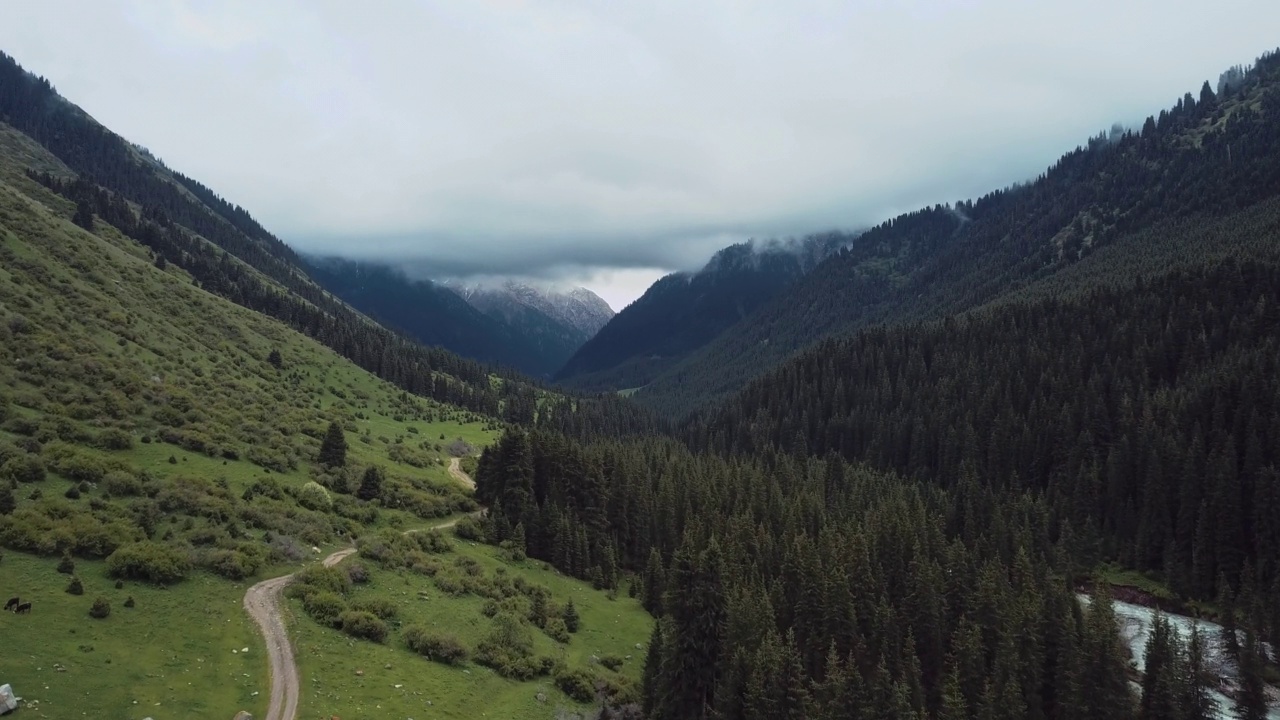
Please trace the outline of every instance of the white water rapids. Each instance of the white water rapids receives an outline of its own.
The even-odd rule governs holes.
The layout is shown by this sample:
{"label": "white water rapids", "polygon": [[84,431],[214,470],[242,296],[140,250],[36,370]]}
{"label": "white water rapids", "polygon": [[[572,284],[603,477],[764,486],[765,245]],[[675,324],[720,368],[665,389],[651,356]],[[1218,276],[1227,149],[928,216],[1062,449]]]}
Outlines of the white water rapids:
{"label": "white water rapids", "polygon": [[[1211,689],[1218,717],[1227,720],[1237,720],[1239,716],[1234,709],[1234,703],[1227,693],[1233,693],[1237,686],[1238,670],[1235,661],[1227,655],[1222,625],[1208,621],[1167,613],[1163,613],[1171,628],[1184,643],[1189,639],[1192,627],[1198,627],[1205,651],[1207,669],[1219,678],[1218,686]],[[1140,672],[1145,667],[1145,649],[1152,630],[1156,610],[1127,602],[1113,601],[1114,610],[1120,625],[1120,635],[1130,650],[1133,663]],[[1280,720],[1280,691],[1268,686],[1269,703],[1268,720]],[[1077,596],[1086,606],[1090,600],[1088,595]]]}

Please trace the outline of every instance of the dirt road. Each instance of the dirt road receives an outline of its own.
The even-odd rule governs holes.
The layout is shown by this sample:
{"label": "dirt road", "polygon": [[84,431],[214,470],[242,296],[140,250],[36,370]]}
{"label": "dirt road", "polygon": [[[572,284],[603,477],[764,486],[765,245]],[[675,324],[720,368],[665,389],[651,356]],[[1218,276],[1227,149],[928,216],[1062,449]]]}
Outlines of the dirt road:
{"label": "dirt road", "polygon": [[[254,585],[245,593],[244,606],[259,628],[264,638],[267,649],[271,682],[270,702],[264,720],[296,720],[299,697],[299,677],[293,649],[281,612],[282,591],[293,578],[293,574],[266,580]],[[461,469],[459,458],[450,461],[449,470],[452,477],[473,490],[476,483]],[[357,551],[353,546],[335,552],[321,560],[324,567],[332,567]],[[442,529],[452,527],[458,522],[454,519],[434,526],[430,529]]]}
{"label": "dirt road", "polygon": [[474,491],[476,489],[476,485],[474,481],[471,477],[461,470],[460,463],[460,458],[452,458],[449,463],[448,470],[451,476],[470,489]]}

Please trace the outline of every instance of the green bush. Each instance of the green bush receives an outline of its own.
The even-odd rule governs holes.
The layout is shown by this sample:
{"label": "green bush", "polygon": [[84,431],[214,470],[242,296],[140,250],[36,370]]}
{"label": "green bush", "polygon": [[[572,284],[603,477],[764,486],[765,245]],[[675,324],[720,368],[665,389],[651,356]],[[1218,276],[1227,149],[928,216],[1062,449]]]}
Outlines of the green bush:
{"label": "green bush", "polygon": [[566,668],[555,674],[554,682],[556,686],[572,699],[580,703],[588,703],[594,701],[596,697],[596,680],[592,673],[580,668]]}
{"label": "green bush", "polygon": [[367,597],[353,600],[350,606],[353,610],[368,612],[384,620],[390,620],[396,617],[398,610],[394,602],[388,599],[379,597]]}
{"label": "green bush", "polygon": [[320,590],[307,594],[303,599],[303,607],[305,612],[319,623],[333,627],[341,627],[343,614],[347,612],[347,605],[340,596],[332,592]]}
{"label": "green bush", "polygon": [[139,496],[144,494],[144,484],[137,476],[129,472],[116,470],[106,473],[101,482],[102,490],[114,497],[124,497]]}
{"label": "green bush", "polygon": [[332,507],[332,501],[329,492],[316,482],[312,481],[305,484],[298,493],[298,503],[308,509],[323,512],[329,511]]}
{"label": "green bush", "polygon": [[372,613],[353,610],[349,610],[341,614],[341,628],[343,632],[354,637],[366,639],[379,643],[384,641],[388,631],[385,623]]}
{"label": "green bush", "polygon": [[42,482],[46,476],[46,467],[40,458],[31,454],[24,454],[8,459],[0,469],[0,480],[15,480],[21,483],[35,483]]}
{"label": "green bush", "polygon": [[482,523],[475,518],[469,516],[461,519],[454,525],[454,532],[456,536],[462,539],[481,543],[485,542],[485,537]]}
{"label": "green bush", "polygon": [[191,564],[185,553],[166,545],[149,541],[144,541],[121,546],[107,558],[107,571],[110,576],[129,579],[142,580],[159,584],[172,583],[184,579],[191,568]]}
{"label": "green bush", "polygon": [[318,590],[323,590],[340,595],[344,595],[350,590],[351,580],[344,571],[338,568],[314,565],[304,569],[296,574],[294,583],[313,587]]}
{"label": "green bush", "polygon": [[402,636],[409,649],[431,660],[447,664],[455,665],[460,664],[466,660],[469,654],[468,650],[456,636],[449,634],[440,634],[434,633],[422,626],[414,625],[404,629]]}
{"label": "green bush", "polygon": [[99,596],[94,601],[89,611],[89,615],[96,619],[104,619],[110,615],[111,611],[111,607],[109,602],[105,597]]}
{"label": "green bush", "polygon": [[133,439],[130,434],[122,430],[114,428],[109,428],[98,434],[94,441],[95,446],[102,449],[115,451],[130,450],[133,446]]}
{"label": "green bush", "polygon": [[552,618],[545,623],[544,632],[550,637],[560,643],[567,643],[571,641],[571,636],[562,619],[558,618]]}

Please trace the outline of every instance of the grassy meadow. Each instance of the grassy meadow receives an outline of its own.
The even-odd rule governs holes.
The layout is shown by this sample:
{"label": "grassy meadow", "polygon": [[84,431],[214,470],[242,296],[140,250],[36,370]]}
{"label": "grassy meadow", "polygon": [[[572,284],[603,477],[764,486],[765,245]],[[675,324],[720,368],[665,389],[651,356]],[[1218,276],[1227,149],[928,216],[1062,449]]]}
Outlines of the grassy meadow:
{"label": "grassy meadow", "polygon": [[[308,616],[300,599],[290,600],[291,630],[295,637],[301,685],[299,718],[360,717],[467,718],[485,717],[516,720],[553,717],[557,710],[585,707],[562,692],[551,675],[521,681],[506,678],[475,661],[475,649],[492,631],[495,623],[483,613],[488,599],[474,592],[459,591],[455,584],[465,565],[481,583],[504,576],[548,589],[552,608],[560,608],[571,599],[581,619],[580,629],[563,644],[526,622],[536,656],[552,658],[560,667],[582,669],[591,676],[638,689],[652,620],[635,599],[622,592],[615,599],[582,581],[562,575],[537,560],[513,560],[508,551],[451,537],[451,550],[435,556],[441,566],[433,577],[408,569],[386,569],[362,556],[349,557],[339,568],[359,563],[369,574],[368,583],[352,585],[345,599],[353,606],[372,599],[389,602],[396,610],[383,643],[355,639]],[[409,650],[402,637],[403,628],[416,625],[456,638],[473,656],[455,666],[429,660]],[[591,660],[611,656],[624,660],[616,672]]]}
{"label": "grassy meadow", "polygon": [[[0,676],[47,717],[136,717],[230,718],[238,709],[262,710],[253,692],[268,692],[261,642],[240,605],[246,586],[259,579],[288,572],[372,529],[412,527],[475,509],[475,502],[447,472],[448,459],[487,445],[502,428],[498,421],[404,393],[280,323],[204,291],[173,265],[161,268],[146,249],[97,220],[91,234],[71,223],[72,205],[24,177],[17,163],[58,171],[60,166],[21,136],[0,126],[0,550],[0,594],[34,600],[32,615],[0,614]],[[315,456],[331,421],[343,427],[348,449],[344,468],[320,467]],[[353,496],[367,466],[383,468],[381,489],[373,502]],[[86,594],[66,595],[67,576],[54,571],[63,554],[73,558]],[[87,615],[96,596],[108,598],[113,612],[99,621]],[[129,594],[137,601],[131,610],[122,606]],[[251,647],[247,657],[229,650]]]}

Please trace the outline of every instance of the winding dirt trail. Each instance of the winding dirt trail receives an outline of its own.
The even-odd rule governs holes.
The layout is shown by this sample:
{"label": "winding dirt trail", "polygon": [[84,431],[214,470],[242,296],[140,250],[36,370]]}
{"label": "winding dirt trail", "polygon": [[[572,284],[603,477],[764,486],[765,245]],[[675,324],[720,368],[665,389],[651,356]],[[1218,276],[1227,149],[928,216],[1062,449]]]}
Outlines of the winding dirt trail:
{"label": "winding dirt trail", "polygon": [[460,463],[461,458],[451,458],[448,468],[449,474],[463,485],[474,491],[476,489],[476,485],[473,479],[461,469]]}
{"label": "winding dirt trail", "polygon": [[[244,599],[244,608],[256,623],[264,638],[268,655],[271,684],[270,700],[264,720],[296,720],[300,685],[294,653],[281,612],[282,591],[294,577],[290,574],[260,582],[249,588]],[[451,476],[470,489],[475,490],[475,481],[460,468],[460,459],[454,457],[447,468]],[[348,547],[334,552],[322,560],[324,567],[332,567],[357,551],[355,547]],[[443,529],[453,527],[459,521],[454,519],[425,529]],[[481,511],[472,515],[478,516]]]}

